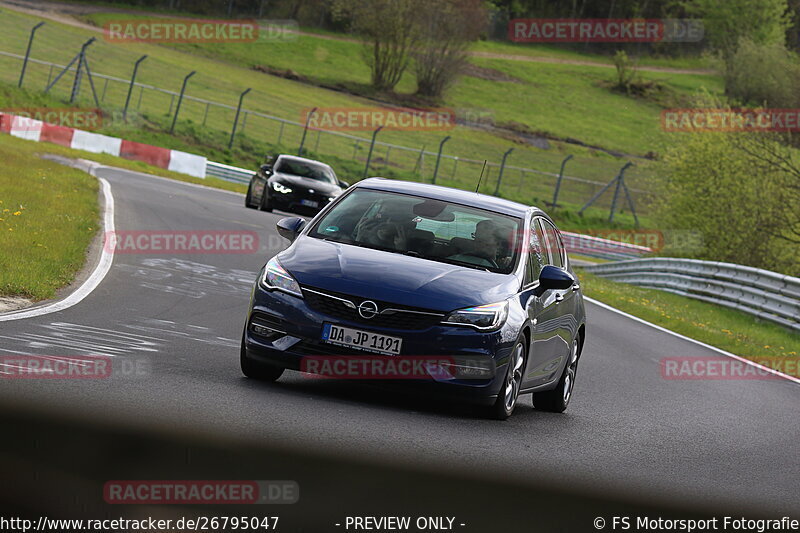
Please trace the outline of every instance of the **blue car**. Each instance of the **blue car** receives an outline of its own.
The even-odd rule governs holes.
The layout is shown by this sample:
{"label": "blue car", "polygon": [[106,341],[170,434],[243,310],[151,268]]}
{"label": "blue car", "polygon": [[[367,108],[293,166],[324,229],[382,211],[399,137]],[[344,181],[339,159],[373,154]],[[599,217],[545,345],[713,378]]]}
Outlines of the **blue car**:
{"label": "blue car", "polygon": [[485,405],[492,417],[505,420],[513,413],[520,394],[532,393],[536,409],[563,413],[572,397],[577,367],[585,340],[585,311],[580,285],[571,268],[558,229],[544,211],[499,198],[432,185],[370,177],[351,187],[309,222],[297,217],[282,218],[277,225],[278,232],[292,244],[267,262],[254,285],[241,348],[241,368],[246,377],[276,381],[286,369],[346,379],[402,381],[404,387]]}

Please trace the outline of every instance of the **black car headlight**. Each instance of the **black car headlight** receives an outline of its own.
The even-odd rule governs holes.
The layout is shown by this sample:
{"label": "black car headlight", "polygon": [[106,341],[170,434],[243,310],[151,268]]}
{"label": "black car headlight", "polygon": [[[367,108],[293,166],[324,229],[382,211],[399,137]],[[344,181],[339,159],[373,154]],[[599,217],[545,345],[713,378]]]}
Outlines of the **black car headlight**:
{"label": "black car headlight", "polygon": [[447,324],[467,326],[482,330],[490,330],[500,328],[505,322],[508,315],[509,304],[507,300],[505,301],[457,310],[450,313],[443,322]]}
{"label": "black car headlight", "polygon": [[272,257],[267,264],[260,282],[263,287],[269,290],[279,290],[298,297],[303,298],[302,293],[299,285],[295,279],[281,266],[276,257]]}

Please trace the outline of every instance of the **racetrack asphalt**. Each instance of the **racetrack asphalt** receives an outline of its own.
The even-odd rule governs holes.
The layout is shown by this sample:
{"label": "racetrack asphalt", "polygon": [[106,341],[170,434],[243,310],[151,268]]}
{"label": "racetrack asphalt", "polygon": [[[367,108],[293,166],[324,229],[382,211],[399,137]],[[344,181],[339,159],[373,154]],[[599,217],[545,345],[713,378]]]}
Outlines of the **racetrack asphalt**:
{"label": "racetrack asphalt", "polygon": [[276,234],[275,224],[284,214],[245,209],[241,195],[101,166],[96,174],[110,182],[116,204],[116,231],[256,231],[260,238],[258,253],[187,255],[116,253],[110,272],[90,296],[71,308],[48,315],[0,323],[0,355],[113,356],[118,363],[140,364],[138,372],[91,380],[0,379],[0,401],[14,400],[47,409],[91,413],[117,420],[156,421],[176,427],[197,428],[288,446],[414,466],[470,472],[474,475],[616,492],[622,495],[668,499],[685,504],[740,507],[766,513],[797,514],[800,489],[798,385],[785,380],[668,380],[661,377],[659,362],[664,357],[717,357],[715,352],[587,302],[587,337],[572,402],[566,414],[538,413],[525,396],[511,420],[500,422],[475,417],[472,409],[391,389],[377,388],[341,381],[310,379],[289,371],[274,385],[244,379],[239,368],[239,345],[253,280],[265,261],[288,244]]}

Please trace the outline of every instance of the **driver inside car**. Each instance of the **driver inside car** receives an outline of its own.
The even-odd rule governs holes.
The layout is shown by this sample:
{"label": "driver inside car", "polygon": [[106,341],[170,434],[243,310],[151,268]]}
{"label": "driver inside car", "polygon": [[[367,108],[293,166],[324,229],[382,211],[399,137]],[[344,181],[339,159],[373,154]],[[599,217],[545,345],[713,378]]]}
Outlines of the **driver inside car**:
{"label": "driver inside car", "polygon": [[502,261],[501,254],[503,248],[499,228],[495,223],[490,220],[484,220],[477,223],[475,231],[473,234],[473,249],[469,251],[463,251],[458,254],[450,256],[449,259],[492,268],[499,268],[499,261]]}

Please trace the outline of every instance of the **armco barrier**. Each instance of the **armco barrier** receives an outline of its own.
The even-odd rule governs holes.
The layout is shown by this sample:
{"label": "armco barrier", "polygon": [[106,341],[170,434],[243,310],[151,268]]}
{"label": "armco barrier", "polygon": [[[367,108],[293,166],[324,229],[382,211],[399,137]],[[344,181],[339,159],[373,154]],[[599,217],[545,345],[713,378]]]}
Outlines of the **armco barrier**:
{"label": "armco barrier", "polygon": [[586,270],[594,274],[620,282],[633,284],[644,287],[664,290],[685,296],[733,308],[769,321],[800,331],[800,278],[790,276],[756,268],[727,263],[671,258],[648,258],[587,266]]}
{"label": "armco barrier", "polygon": [[254,171],[209,161],[206,163],[205,177],[213,177],[237,183],[249,184],[250,179],[255,172]]}
{"label": "armco barrier", "polygon": [[588,235],[568,232],[561,232],[565,247],[569,253],[610,260],[614,261],[635,258],[652,253],[652,249],[647,247],[605,239]]}
{"label": "armco barrier", "polygon": [[206,157],[173,150],[145,145],[99,134],[52,124],[29,118],[0,113],[0,131],[19,138],[40,142],[49,142],[94,153],[104,153],[130,159],[143,161],[152,165],[200,178],[206,178]]}

